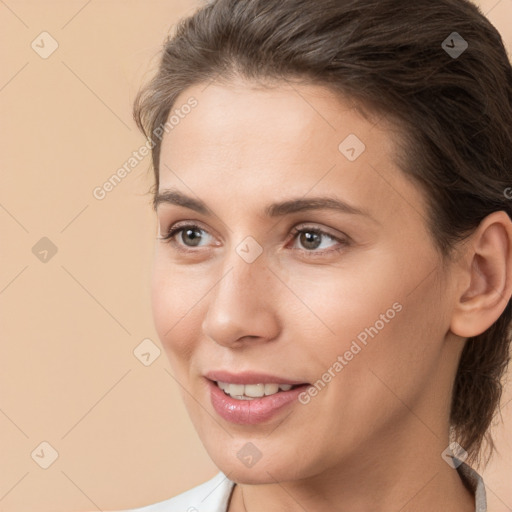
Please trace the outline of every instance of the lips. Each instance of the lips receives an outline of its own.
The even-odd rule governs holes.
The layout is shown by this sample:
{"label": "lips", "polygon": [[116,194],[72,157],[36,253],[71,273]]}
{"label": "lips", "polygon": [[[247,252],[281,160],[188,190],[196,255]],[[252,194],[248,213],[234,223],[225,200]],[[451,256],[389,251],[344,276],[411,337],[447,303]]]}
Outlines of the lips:
{"label": "lips", "polygon": [[246,372],[235,374],[224,371],[213,371],[206,374],[206,379],[210,392],[210,397],[213,408],[221,417],[230,422],[238,424],[256,424],[269,420],[289,405],[297,402],[297,396],[311,384],[274,375],[251,372]]}
{"label": "lips", "polygon": [[211,371],[205,374],[205,377],[212,381],[219,382],[223,382],[233,384],[241,384],[245,385],[252,384],[286,384],[294,386],[298,385],[307,384],[306,382],[298,380],[293,380],[275,375],[260,373],[249,371],[243,372],[236,374],[221,370],[217,371]]}

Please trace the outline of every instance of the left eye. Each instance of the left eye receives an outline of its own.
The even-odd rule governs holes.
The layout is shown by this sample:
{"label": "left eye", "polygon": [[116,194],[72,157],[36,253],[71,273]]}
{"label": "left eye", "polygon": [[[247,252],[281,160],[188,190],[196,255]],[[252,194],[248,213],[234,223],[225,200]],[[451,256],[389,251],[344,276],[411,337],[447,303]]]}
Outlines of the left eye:
{"label": "left eye", "polygon": [[340,242],[342,241],[322,230],[317,228],[303,228],[299,229],[295,228],[293,231],[294,235],[293,240],[299,242],[307,251],[311,251],[319,248],[324,249],[327,247],[320,247],[322,244],[322,239],[328,238],[336,242]]}

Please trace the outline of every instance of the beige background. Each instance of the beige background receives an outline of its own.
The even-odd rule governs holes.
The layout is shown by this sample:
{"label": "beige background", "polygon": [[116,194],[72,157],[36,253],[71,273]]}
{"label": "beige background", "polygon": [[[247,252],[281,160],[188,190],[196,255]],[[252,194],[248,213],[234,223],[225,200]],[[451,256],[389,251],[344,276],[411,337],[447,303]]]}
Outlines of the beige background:
{"label": "beige background", "polygon": [[[59,1],[0,0],[1,69],[0,76],[1,141],[0,208],[1,247],[0,292],[2,367],[0,374],[0,511],[65,511],[110,510],[140,506],[168,498],[212,477],[218,471],[207,456],[187,416],[164,352],[148,367],[135,357],[134,349],[146,338],[161,348],[153,326],[150,307],[149,280],[155,231],[148,190],[151,184],[148,156],[103,200],[94,199],[93,190],[104,183],[145,142],[131,120],[131,103],[143,79],[147,78],[160,47],[173,22],[194,10],[200,3],[188,0],[144,1],[97,0]],[[500,454],[484,473],[491,512],[512,511],[512,391],[507,389],[502,425],[496,430]],[[512,53],[512,0],[484,0],[478,3],[503,35]],[[32,41],[39,53],[52,49],[46,31],[58,42],[58,49],[45,60],[31,47]],[[46,470],[39,465],[51,462],[51,448],[40,443],[47,441],[59,456]],[[43,236],[51,240],[58,252],[53,254]]]}

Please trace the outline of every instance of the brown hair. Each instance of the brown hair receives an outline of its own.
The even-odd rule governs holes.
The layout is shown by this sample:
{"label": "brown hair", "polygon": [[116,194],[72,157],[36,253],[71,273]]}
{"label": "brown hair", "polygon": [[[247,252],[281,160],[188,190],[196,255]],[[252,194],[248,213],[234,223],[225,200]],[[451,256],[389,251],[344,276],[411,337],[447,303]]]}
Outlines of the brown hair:
{"label": "brown hair", "polygon": [[[191,85],[214,80],[228,81],[240,77],[253,81],[300,79],[327,87],[399,123],[401,150],[397,156],[401,170],[425,190],[429,208],[429,227],[434,241],[443,258],[450,256],[457,242],[463,240],[493,211],[504,210],[512,218],[511,202],[505,191],[512,183],[512,69],[499,33],[475,5],[466,0],[303,0],[214,0],[180,22],[165,43],[157,74],[138,94],[134,104],[134,119],[146,137],[153,133],[152,158],[156,190],[159,185],[159,160],[162,128],[178,95]],[[479,461],[482,442],[487,438],[490,458],[495,447],[489,430],[500,402],[503,376],[509,361],[511,306],[510,300],[500,318],[483,334],[467,339],[454,381],[450,418],[453,438],[469,453],[468,462]],[[465,41],[468,46],[462,54],[452,53],[465,47],[454,41]]]}

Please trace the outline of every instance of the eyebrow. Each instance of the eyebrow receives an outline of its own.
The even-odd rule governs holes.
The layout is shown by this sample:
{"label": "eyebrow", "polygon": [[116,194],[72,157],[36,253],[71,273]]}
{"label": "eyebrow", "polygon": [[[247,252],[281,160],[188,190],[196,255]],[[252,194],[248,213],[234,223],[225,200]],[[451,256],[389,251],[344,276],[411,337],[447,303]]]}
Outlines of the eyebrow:
{"label": "eyebrow", "polygon": [[[330,197],[314,197],[306,198],[302,197],[288,200],[267,205],[264,209],[265,215],[272,218],[303,211],[307,211],[325,209],[338,211],[349,214],[365,216],[373,220],[375,220],[367,210],[356,207],[336,198]],[[153,200],[153,207],[156,210],[160,204],[172,204],[188,208],[204,215],[215,215],[203,201],[186,195],[175,189],[165,189],[157,192]]]}

